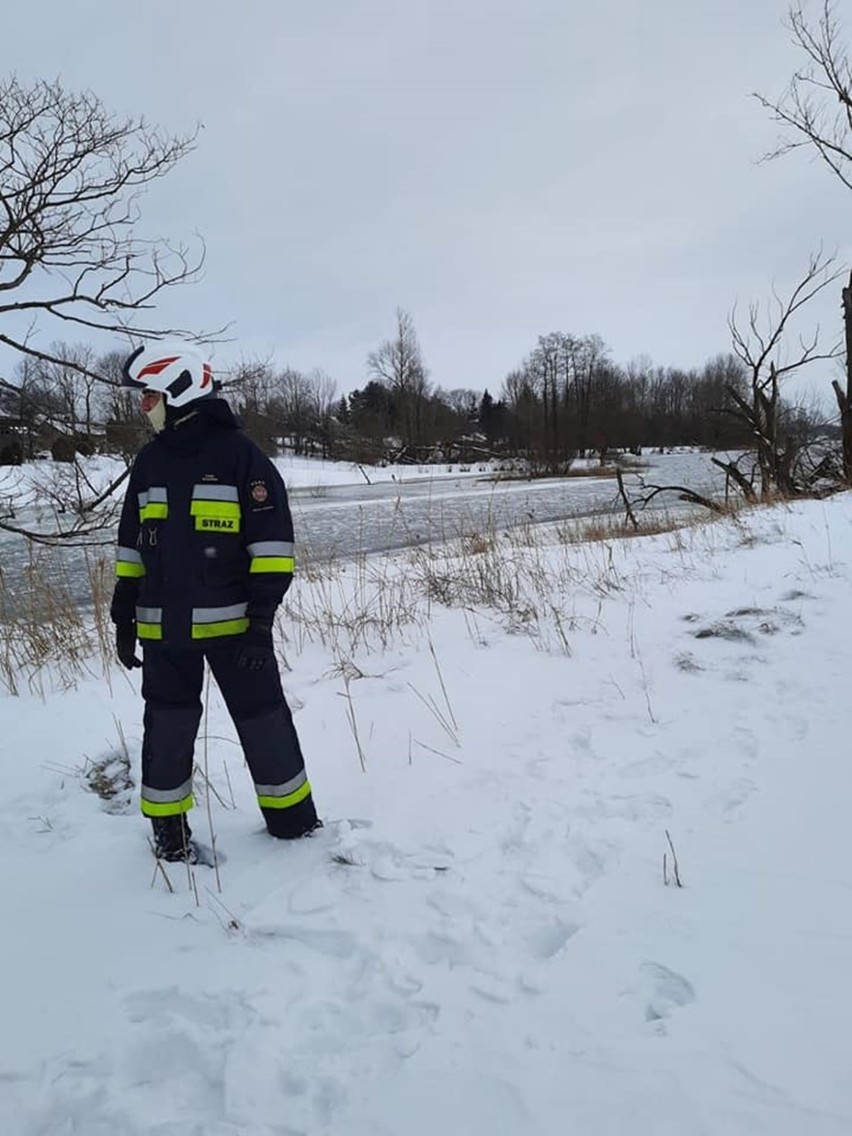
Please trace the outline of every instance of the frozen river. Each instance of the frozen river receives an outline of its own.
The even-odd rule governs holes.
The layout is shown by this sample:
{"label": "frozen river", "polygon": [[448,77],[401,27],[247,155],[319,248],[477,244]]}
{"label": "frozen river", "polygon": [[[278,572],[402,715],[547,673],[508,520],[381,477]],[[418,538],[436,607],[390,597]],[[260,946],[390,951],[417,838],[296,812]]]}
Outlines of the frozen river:
{"label": "frozen river", "polygon": [[[540,523],[623,511],[614,479],[587,477],[497,482],[467,474],[458,478],[422,479],[400,483],[329,487],[318,490],[292,490],[290,496],[298,540],[312,557],[351,556],[360,552],[380,552],[528,523]],[[670,454],[643,458],[649,466],[641,472],[647,483],[684,485],[703,495],[720,497],[724,491],[724,474],[712,464],[708,454]],[[672,493],[658,497],[654,505],[674,511],[689,509]],[[628,492],[636,483],[636,474],[624,474]]]}
{"label": "frozen river", "polygon": [[[297,552],[312,559],[349,558],[362,553],[376,553],[477,533],[486,533],[526,523],[537,523],[623,512],[614,479],[590,477],[494,482],[483,476],[464,474],[456,478],[444,475],[436,478],[290,489],[290,499],[296,530]],[[66,574],[76,601],[84,605],[91,600],[85,550],[75,548],[58,550],[32,549],[23,539],[0,533],[0,563],[7,590],[25,598],[27,567],[33,554],[39,558],[41,574]],[[708,454],[647,455],[642,475],[648,483],[684,485],[706,496],[722,497],[725,477],[711,462]],[[691,509],[669,493],[658,498],[654,505],[671,511]],[[109,549],[89,550],[88,556],[111,556]],[[628,489],[636,484],[636,474],[625,474]]]}

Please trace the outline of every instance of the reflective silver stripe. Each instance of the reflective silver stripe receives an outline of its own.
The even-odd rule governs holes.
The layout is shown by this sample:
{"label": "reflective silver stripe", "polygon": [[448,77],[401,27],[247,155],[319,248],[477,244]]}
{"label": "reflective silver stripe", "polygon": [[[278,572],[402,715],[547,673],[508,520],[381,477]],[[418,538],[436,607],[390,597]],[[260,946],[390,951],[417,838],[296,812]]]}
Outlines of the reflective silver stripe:
{"label": "reflective silver stripe", "polygon": [[143,784],[141,788],[141,795],[143,799],[155,804],[165,804],[179,802],[191,794],[192,790],[192,777],[177,788],[170,790],[160,790],[151,788]]}
{"label": "reflective silver stripe", "polygon": [[257,796],[282,797],[287,796],[305,784],[307,777],[306,771],[303,769],[300,773],[285,783],[278,785],[265,785],[255,784]]}
{"label": "reflective silver stripe", "polygon": [[293,542],[276,541],[263,541],[247,545],[247,550],[251,558],[258,557],[287,557],[292,558],[294,555],[294,546]]}
{"label": "reflective silver stripe", "polygon": [[162,608],[146,607],[136,607],[136,616],[137,622],[144,623],[154,624],[162,622]]}
{"label": "reflective silver stripe", "polygon": [[197,484],[193,487],[192,500],[201,500],[229,501],[238,502],[240,498],[236,486],[212,484]]}
{"label": "reflective silver stripe", "polygon": [[168,503],[167,489],[164,487],[152,487],[138,494],[138,502],[140,508],[153,503]]}
{"label": "reflective silver stripe", "polygon": [[120,546],[117,548],[116,559],[119,561],[132,563],[141,565],[143,563],[141,554],[135,549]]}
{"label": "reflective silver stripe", "polygon": [[247,602],[237,604],[223,607],[198,608],[192,609],[192,624],[212,623],[240,618],[246,616]]}

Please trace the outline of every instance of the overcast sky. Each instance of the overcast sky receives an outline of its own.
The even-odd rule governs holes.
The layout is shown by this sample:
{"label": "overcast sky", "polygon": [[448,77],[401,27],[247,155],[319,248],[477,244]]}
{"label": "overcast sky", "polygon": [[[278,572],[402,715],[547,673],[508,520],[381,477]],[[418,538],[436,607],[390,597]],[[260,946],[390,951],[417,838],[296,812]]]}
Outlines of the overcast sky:
{"label": "overcast sky", "polygon": [[[440,386],[498,390],[504,377],[549,330],[601,334],[619,363],[644,354],[663,365],[693,366],[730,346],[725,319],[732,305],[791,287],[819,242],[852,260],[852,198],[824,167],[802,155],[760,164],[777,137],[776,127],[749,93],[779,94],[800,60],[783,25],[787,0],[264,0],[176,0],[126,4],[84,0],[16,4],[3,3],[0,70],[26,79],[60,77],[69,88],[89,87],[116,113],[141,115],[177,133],[203,123],[197,150],[145,198],[144,219],[149,230],[177,239],[203,234],[208,254],[204,281],[172,292],[160,308],[162,322],[201,328],[233,321],[234,341],[215,349],[219,367],[259,354],[299,368],[323,367],[345,392],[366,382],[366,354],[392,332],[397,305],[412,313],[432,380]],[[840,335],[839,285],[812,313]]]}

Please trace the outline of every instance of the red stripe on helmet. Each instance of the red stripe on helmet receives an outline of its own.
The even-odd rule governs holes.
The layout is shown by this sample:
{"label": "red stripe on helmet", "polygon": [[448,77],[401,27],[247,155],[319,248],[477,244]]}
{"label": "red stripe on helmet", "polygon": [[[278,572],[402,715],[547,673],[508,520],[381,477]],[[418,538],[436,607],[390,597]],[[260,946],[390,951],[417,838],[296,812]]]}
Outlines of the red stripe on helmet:
{"label": "red stripe on helmet", "polygon": [[157,376],[170,365],[178,360],[179,356],[173,356],[157,360],[145,366],[136,377],[137,382],[142,380],[145,376],[152,375]]}
{"label": "red stripe on helmet", "polygon": [[201,384],[201,388],[202,390],[212,382],[212,370],[209,364],[205,363],[203,366],[203,378]]}

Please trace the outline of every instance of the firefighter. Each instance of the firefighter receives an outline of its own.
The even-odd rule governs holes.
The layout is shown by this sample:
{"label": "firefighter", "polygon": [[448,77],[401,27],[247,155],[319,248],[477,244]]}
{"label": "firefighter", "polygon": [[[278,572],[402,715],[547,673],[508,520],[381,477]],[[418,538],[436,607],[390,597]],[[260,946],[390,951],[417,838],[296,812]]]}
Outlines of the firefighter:
{"label": "firefighter", "polygon": [[[144,707],[141,810],[152,821],[155,853],[164,860],[198,860],[186,815],[192,806],[193,747],[202,713],[201,692],[206,658],[237,730],[267,829],[274,838],[293,839],[307,835],[319,825],[297,733],[282,688],[272,640],[273,617],[292,580],[294,568],[293,529],[285,486],[273,464],[242,431],[228,404],[218,396],[209,364],[195,348],[182,344],[151,343],[137,349],[124,364],[123,383],[141,392],[141,407],[156,433],[133,463],[119,526],[115,588],[111,608],[118,658],[127,669],[141,666]],[[144,646],[142,661],[136,655],[137,639]]]}

